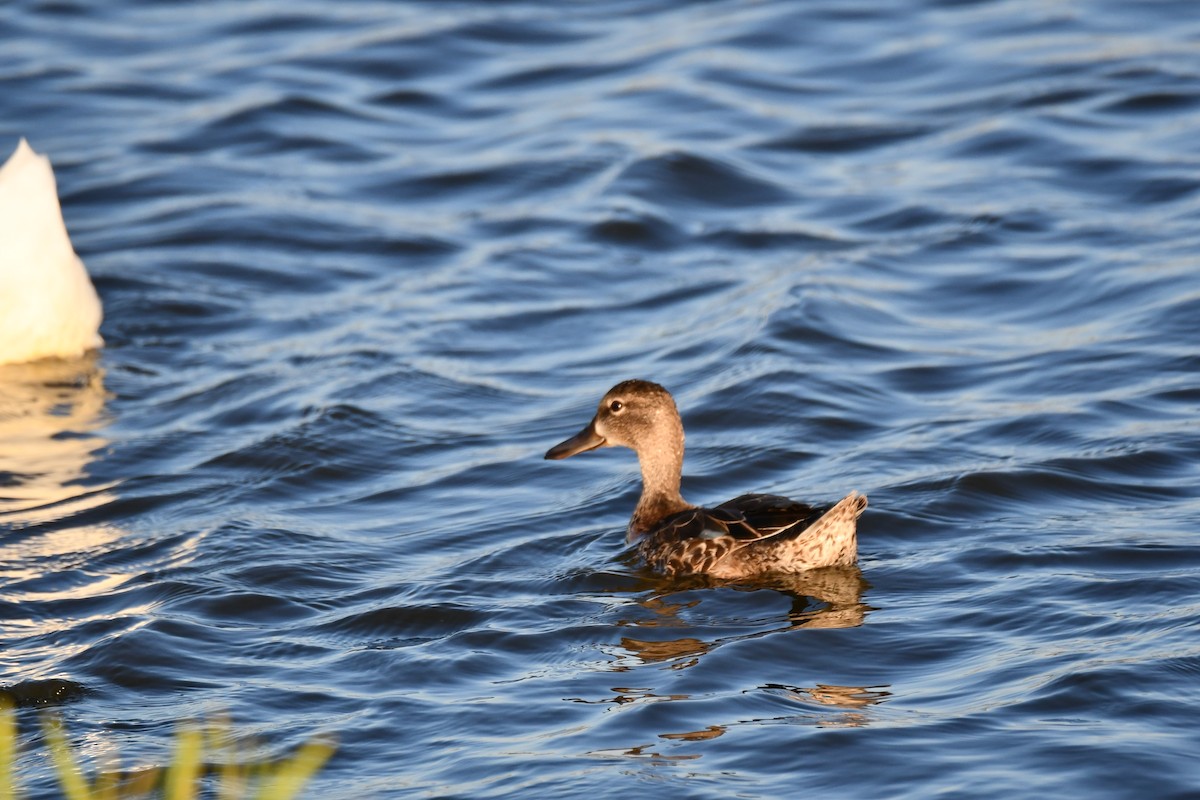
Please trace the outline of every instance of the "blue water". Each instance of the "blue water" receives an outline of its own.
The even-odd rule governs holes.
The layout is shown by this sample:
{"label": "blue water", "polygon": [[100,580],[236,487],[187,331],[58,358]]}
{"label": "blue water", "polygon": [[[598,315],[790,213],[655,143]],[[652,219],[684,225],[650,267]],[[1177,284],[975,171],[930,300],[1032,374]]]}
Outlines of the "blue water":
{"label": "blue water", "polygon": [[[249,758],[277,758],[318,733],[340,743],[310,794],[321,798],[1198,797],[1200,776],[1200,18],[1193,2],[602,2],[579,5],[272,1],[187,4],[21,0],[0,5],[0,151],[24,137],[54,160],[68,227],[104,302],[106,348],[92,359],[0,369],[0,686],[61,688],[21,708],[20,779],[29,797],[57,797],[33,706],[50,705],[90,763],[165,764],[178,721],[228,714]],[[609,449],[555,464],[540,456],[587,421],[604,390],[629,376],[657,380],[675,392],[689,436],[683,494],[701,504],[763,490],[826,503],[858,488],[872,501],[860,524],[860,569],[735,587],[658,580],[626,557],[622,532],[639,490],[633,454]]]}

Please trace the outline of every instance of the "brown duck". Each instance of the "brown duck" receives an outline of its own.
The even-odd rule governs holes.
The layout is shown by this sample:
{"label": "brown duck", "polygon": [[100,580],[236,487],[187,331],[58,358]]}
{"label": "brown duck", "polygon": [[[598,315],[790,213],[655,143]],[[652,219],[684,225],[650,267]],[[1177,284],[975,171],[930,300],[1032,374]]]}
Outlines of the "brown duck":
{"label": "brown duck", "polygon": [[831,507],[818,508],[777,495],[745,494],[712,508],[701,508],[685,502],[680,493],[685,431],[672,395],[660,385],[642,380],[628,380],[614,386],[602,399],[595,417],[581,432],[547,451],[545,459],[560,459],[600,447],[625,446],[637,452],[642,474],[643,490],[628,527],[628,538],[648,565],[664,575],[705,574],[718,578],[736,579],[774,573],[794,573],[823,567],[854,564],[857,554],[856,521],[867,506],[867,497],[854,491]]}

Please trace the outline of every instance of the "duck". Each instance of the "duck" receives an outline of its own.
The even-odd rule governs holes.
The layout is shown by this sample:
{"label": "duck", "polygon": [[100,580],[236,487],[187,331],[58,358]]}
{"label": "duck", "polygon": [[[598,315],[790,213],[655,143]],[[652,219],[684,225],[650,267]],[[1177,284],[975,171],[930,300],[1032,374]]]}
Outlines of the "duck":
{"label": "duck", "polygon": [[71,244],[62,215],[54,174],[48,158],[35,152],[23,137],[0,169],[0,365],[50,358],[76,358],[103,345],[99,332],[102,316],[101,303],[84,265]]}
{"label": "duck", "polygon": [[592,420],[578,433],[546,451],[545,459],[558,460],[599,448],[621,446],[634,450],[639,460],[643,489],[627,528],[627,541],[652,570],[665,576],[702,575],[714,578],[739,580],[778,574],[797,574],[820,568],[854,565],[857,559],[857,521],[867,507],[867,496],[854,490],[832,506],[819,507],[773,494],[744,494],[710,508],[691,505],[680,494],[685,438],[680,414],[671,393],[658,383],[638,379],[619,382],[604,395]]}

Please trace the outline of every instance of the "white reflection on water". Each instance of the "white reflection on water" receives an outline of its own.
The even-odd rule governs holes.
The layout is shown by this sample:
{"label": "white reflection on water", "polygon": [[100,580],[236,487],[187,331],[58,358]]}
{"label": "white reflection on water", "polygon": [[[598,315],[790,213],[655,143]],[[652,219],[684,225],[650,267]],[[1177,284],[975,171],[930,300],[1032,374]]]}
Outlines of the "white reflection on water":
{"label": "white reflection on water", "polygon": [[4,594],[15,600],[70,599],[104,594],[128,580],[126,575],[90,575],[82,581],[53,575],[80,567],[90,553],[109,548],[124,536],[121,528],[109,524],[49,525],[44,530],[29,530],[95,508],[116,499],[115,484],[89,485],[88,470],[97,454],[109,444],[99,433],[107,423],[105,415],[106,390],[95,353],[83,358],[66,360],[54,359],[0,367],[0,579],[8,588]]}
{"label": "white reflection on water", "polygon": [[94,454],[109,443],[96,433],[105,425],[103,371],[97,366],[95,353],[83,358],[67,360],[53,359],[0,367],[0,477],[0,522],[17,527],[48,521],[104,502],[92,496],[104,492],[80,485]]}

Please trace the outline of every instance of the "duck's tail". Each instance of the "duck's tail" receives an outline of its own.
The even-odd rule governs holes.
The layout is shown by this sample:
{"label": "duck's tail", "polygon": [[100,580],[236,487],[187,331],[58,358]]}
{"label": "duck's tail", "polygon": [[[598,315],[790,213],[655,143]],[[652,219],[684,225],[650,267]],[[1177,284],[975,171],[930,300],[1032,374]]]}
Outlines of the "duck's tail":
{"label": "duck's tail", "polygon": [[740,554],[743,559],[763,562],[760,568],[783,572],[798,572],[832,566],[846,566],[854,564],[857,558],[857,520],[868,506],[867,497],[854,490],[806,528],[796,533],[781,531],[769,537],[749,543]]}

